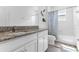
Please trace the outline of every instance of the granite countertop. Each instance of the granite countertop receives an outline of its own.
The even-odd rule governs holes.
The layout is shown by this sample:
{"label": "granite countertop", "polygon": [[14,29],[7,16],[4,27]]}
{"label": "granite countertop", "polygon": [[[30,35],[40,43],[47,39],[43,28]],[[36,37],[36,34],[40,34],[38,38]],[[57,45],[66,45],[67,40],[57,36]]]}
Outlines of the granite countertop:
{"label": "granite countertop", "polygon": [[42,31],[46,30],[48,29],[36,29],[36,30],[24,32],[1,32],[0,35],[0,42],[7,40],[13,39],[14,38],[23,36],[28,35]]}

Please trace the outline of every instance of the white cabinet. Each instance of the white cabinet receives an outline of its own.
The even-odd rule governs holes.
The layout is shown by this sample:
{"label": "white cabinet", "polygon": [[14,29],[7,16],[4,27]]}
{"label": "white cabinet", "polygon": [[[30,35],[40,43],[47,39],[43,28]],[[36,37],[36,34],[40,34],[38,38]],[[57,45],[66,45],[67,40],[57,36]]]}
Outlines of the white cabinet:
{"label": "white cabinet", "polygon": [[39,38],[38,41],[38,52],[43,52],[43,38]]}
{"label": "white cabinet", "polygon": [[48,47],[48,30],[46,30],[45,32],[44,30],[44,35],[43,39],[44,41],[43,40],[44,44],[44,49],[42,50],[46,51]]}
{"label": "white cabinet", "polygon": [[36,51],[41,52],[43,52],[47,50],[48,46],[48,30],[43,30],[45,31],[38,32],[38,40],[37,37],[37,33],[33,34],[31,34],[24,36],[13,38],[13,39],[1,42],[0,43],[0,52],[38,52]]}
{"label": "white cabinet", "polygon": [[14,51],[15,52],[37,52],[37,40],[35,40],[33,41],[28,43],[19,48]]}
{"label": "white cabinet", "polygon": [[[41,52],[43,52],[47,50],[48,46],[48,30],[46,30],[38,32],[38,40],[34,37],[36,37],[35,34],[29,36],[27,39],[32,40],[32,41],[24,44],[18,48],[13,51],[18,52],[38,52],[36,51]],[[29,39],[29,37],[30,37],[30,38]]]}
{"label": "white cabinet", "polygon": [[32,35],[27,36],[29,37],[23,37],[28,40],[31,40],[27,42],[22,45],[18,48],[13,51],[16,52],[37,52],[37,35],[36,34],[32,34]]}
{"label": "white cabinet", "polygon": [[27,44],[26,44],[24,48],[25,52],[37,52],[37,40],[33,40],[35,41],[30,42]]}
{"label": "white cabinet", "polygon": [[0,52],[23,52],[27,51],[32,52],[30,51],[34,52],[32,51],[37,51],[37,33],[33,33],[33,34],[26,35],[24,36],[18,37],[8,40],[1,42],[0,43]]}
{"label": "white cabinet", "polygon": [[46,51],[48,47],[48,36],[44,37],[44,51]]}
{"label": "white cabinet", "polygon": [[38,52],[43,52],[47,50],[48,46],[48,30],[43,30],[45,31],[38,32]]}

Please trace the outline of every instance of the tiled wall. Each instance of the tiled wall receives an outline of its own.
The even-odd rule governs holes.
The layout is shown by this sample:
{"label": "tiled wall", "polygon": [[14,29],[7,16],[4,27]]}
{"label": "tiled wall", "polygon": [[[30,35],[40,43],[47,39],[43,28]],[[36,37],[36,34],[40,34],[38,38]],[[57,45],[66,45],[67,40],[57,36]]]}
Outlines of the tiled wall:
{"label": "tiled wall", "polygon": [[5,27],[7,26],[4,26],[0,27],[0,32],[9,32],[13,30],[13,28],[15,32],[21,32],[26,31],[37,30],[38,28],[38,26],[15,26],[11,27],[13,26],[9,26]]}

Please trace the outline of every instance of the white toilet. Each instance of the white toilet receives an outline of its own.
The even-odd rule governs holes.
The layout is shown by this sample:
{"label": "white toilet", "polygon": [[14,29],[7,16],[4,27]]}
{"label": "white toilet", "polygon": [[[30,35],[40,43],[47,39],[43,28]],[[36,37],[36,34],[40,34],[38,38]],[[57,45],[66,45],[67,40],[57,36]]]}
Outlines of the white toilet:
{"label": "white toilet", "polygon": [[54,45],[55,43],[56,37],[52,35],[48,35],[48,44],[50,45]]}

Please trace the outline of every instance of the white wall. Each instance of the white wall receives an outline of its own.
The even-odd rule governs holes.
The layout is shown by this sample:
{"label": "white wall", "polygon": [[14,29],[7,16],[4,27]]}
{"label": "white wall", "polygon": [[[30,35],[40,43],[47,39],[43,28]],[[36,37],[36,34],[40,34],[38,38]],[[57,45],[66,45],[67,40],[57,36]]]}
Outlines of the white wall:
{"label": "white wall", "polygon": [[79,7],[74,7],[73,13],[74,17],[73,16],[74,20],[74,25],[75,37],[77,39],[79,39]]}
{"label": "white wall", "polygon": [[[48,23],[47,17],[48,19],[47,12],[47,7],[43,6],[4,6],[6,7],[2,6],[0,8],[0,26],[37,26],[38,24],[39,28],[47,28],[48,26],[47,22]],[[44,22],[42,21],[41,10],[42,10],[45,9],[46,10],[44,14],[44,18],[46,19],[46,22]]]}
{"label": "white wall", "polygon": [[8,23],[8,9],[7,11],[6,7],[4,7],[0,6],[0,26],[6,26]]}
{"label": "white wall", "polygon": [[[66,11],[63,12],[66,12],[66,14],[64,18],[61,16],[60,17],[62,17],[61,19],[63,20],[58,21],[58,31],[60,35],[74,35],[74,26],[73,26],[73,8],[68,8],[68,9],[66,9]],[[63,11],[62,9],[61,11]],[[65,10],[65,9],[64,9]]]}
{"label": "white wall", "polygon": [[[10,22],[12,25],[25,26],[37,26],[36,19],[35,17],[35,19],[31,16],[36,16],[36,14],[35,9],[36,11],[35,7],[28,6],[30,7],[27,6],[23,7],[25,6],[22,6],[18,7],[10,7],[9,11],[10,15],[9,14],[10,18],[9,16]],[[16,16],[15,17],[15,15],[16,15]]]}
{"label": "white wall", "polygon": [[62,41],[61,42],[73,45],[76,45],[75,33],[74,35],[75,31],[74,33],[74,22],[73,15],[74,17],[73,12],[73,8],[67,8],[66,11],[66,15],[64,20],[64,18],[60,18],[63,20],[59,21],[58,27],[59,25],[59,32],[58,30],[59,34],[58,37],[58,41]]}
{"label": "white wall", "polygon": [[33,16],[37,16],[36,15],[38,8],[39,7],[33,6],[34,7],[30,6],[0,6],[0,26],[37,26],[38,24],[37,25],[37,20],[35,17],[35,20]]}
{"label": "white wall", "polygon": [[[43,6],[40,6],[39,9],[38,20],[39,18],[38,25],[39,23],[39,28],[40,28],[44,29],[42,28],[48,28],[48,18],[47,7]],[[44,16],[41,16],[41,11],[44,10],[45,8]],[[46,22],[44,22],[43,23],[42,18],[45,18]]]}

